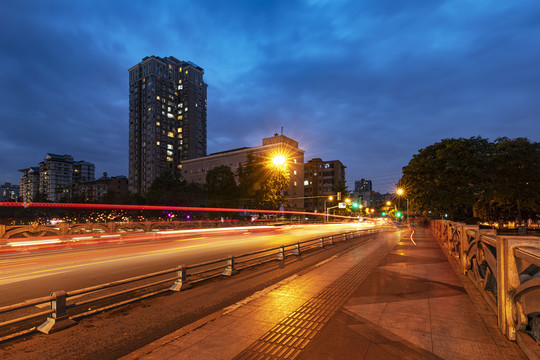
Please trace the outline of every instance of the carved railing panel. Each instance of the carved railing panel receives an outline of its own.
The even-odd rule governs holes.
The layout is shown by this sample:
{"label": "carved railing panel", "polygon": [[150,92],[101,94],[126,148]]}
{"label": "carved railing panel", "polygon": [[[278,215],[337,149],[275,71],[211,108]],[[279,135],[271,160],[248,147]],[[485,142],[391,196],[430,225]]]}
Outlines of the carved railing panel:
{"label": "carved railing panel", "polygon": [[450,253],[459,259],[463,273],[468,275],[471,280],[492,304],[493,308],[497,310],[499,329],[511,340],[516,340],[516,331],[527,332],[540,343],[540,238],[531,236],[497,236],[495,230],[479,230],[477,226],[472,226],[442,220],[432,223],[433,234],[444,243]]}

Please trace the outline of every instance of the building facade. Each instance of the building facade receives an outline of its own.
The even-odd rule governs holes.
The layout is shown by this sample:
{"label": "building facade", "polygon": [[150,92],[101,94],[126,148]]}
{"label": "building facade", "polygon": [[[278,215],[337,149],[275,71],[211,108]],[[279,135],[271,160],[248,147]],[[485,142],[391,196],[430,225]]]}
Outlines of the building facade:
{"label": "building facade", "polygon": [[305,209],[310,212],[325,212],[325,203],[330,195],[336,196],[333,189],[341,184],[345,184],[345,167],[339,160],[325,161],[319,158],[313,158],[305,164],[304,171],[305,176],[304,183]]}
{"label": "building facade", "polygon": [[164,57],[151,56],[143,58],[141,62],[129,69],[129,190],[134,193],[145,193],[156,177],[167,171],[180,171],[184,160],[206,156],[207,144],[207,84],[203,82],[204,69],[191,62],[179,60],[173,57]]}
{"label": "building facade", "polygon": [[230,167],[233,173],[237,176],[239,167],[247,163],[249,154],[261,156],[269,161],[276,156],[281,155],[285,158],[290,177],[288,191],[286,195],[289,200],[289,210],[298,210],[303,209],[303,205],[304,189],[302,185],[304,177],[304,151],[298,147],[298,142],[283,135],[276,134],[272,137],[263,139],[261,146],[253,147],[245,147],[216,153],[200,158],[183,161],[182,174],[186,181],[202,184],[206,184],[206,175],[209,170],[219,166],[226,166]]}
{"label": "building facade", "polygon": [[128,179],[124,176],[118,176],[108,177],[108,173],[104,173],[102,177],[96,180],[82,183],[78,185],[76,193],[79,197],[81,197],[88,202],[99,202],[104,199],[107,194],[112,193],[118,196],[128,195]]}
{"label": "building facade", "polygon": [[5,202],[15,202],[19,201],[20,193],[20,186],[18,185],[13,185],[10,183],[5,183],[4,185],[0,185],[0,201]]}
{"label": "building facade", "polygon": [[39,181],[40,183],[39,167],[31,167],[29,168],[17,170],[23,173],[23,175],[20,180],[20,197],[23,202],[30,202],[34,200],[39,192]]}
{"label": "building facade", "polygon": [[360,181],[355,181],[355,187],[354,191],[358,192],[367,191],[372,191],[372,182],[371,180],[367,180],[362,178]]}
{"label": "building facade", "polygon": [[71,155],[61,155],[48,153],[43,161],[39,163],[39,167],[33,167],[20,170],[23,174],[20,183],[20,193],[24,202],[35,201],[37,194],[40,193],[49,201],[55,202],[65,197],[71,197],[73,190],[73,184],[95,180],[94,176],[95,168],[94,164],[84,161],[75,161]]}

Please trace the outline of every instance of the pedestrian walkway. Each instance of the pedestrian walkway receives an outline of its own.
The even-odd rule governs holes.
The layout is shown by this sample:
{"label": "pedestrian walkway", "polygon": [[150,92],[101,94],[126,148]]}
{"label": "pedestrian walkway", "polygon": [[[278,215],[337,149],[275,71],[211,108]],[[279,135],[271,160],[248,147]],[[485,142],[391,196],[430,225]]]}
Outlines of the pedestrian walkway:
{"label": "pedestrian walkway", "polygon": [[417,228],[411,240],[409,231],[386,233],[345,253],[327,260],[302,276],[294,276],[256,294],[233,306],[180,330],[129,355],[125,359],[345,359],[373,360],[378,359],[490,359],[527,359],[518,347],[498,332],[496,317],[472,284],[455,272],[437,243],[427,230]]}

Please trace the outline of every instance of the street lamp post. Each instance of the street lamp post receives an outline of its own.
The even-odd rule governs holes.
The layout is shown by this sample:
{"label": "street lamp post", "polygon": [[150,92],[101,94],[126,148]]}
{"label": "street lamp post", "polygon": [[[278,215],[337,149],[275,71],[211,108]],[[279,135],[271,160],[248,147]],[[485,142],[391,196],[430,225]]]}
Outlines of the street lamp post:
{"label": "street lamp post", "polygon": [[399,188],[396,190],[396,194],[399,196],[404,196],[406,200],[406,208],[407,224],[410,224],[409,216],[409,212],[408,197],[403,195],[405,194],[405,192],[403,188]]}

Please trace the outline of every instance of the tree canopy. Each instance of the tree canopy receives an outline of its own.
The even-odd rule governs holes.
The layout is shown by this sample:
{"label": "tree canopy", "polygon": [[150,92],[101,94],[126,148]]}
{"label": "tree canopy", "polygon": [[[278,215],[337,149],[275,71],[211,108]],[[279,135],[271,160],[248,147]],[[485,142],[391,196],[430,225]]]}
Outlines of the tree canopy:
{"label": "tree canopy", "polygon": [[230,167],[226,166],[218,166],[208,171],[206,177],[206,191],[208,203],[208,206],[215,207],[236,207],[238,202],[237,200],[239,191],[238,186],[236,183],[235,176]]}
{"label": "tree canopy", "polygon": [[513,139],[499,138],[492,142],[480,137],[446,139],[420,150],[403,169],[403,176],[399,182],[405,189],[412,209],[419,211],[431,212],[438,215],[447,214],[451,219],[462,220],[473,217],[473,213],[487,220],[499,220],[504,213],[503,219],[521,221],[524,210],[529,215],[538,213],[539,209],[540,148],[538,143],[522,138]]}
{"label": "tree canopy", "polygon": [[281,166],[273,165],[271,161],[259,155],[249,153],[247,162],[238,169],[239,189],[242,204],[247,207],[277,210],[281,206],[287,206],[287,192],[289,185],[290,174],[286,164]]}

